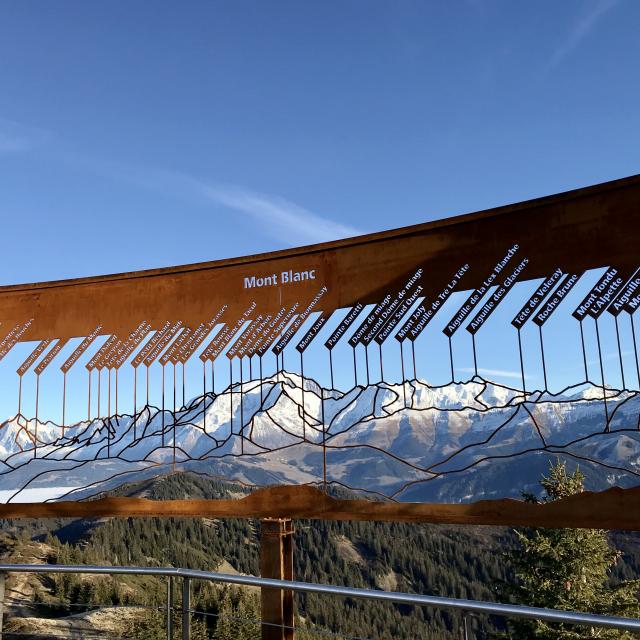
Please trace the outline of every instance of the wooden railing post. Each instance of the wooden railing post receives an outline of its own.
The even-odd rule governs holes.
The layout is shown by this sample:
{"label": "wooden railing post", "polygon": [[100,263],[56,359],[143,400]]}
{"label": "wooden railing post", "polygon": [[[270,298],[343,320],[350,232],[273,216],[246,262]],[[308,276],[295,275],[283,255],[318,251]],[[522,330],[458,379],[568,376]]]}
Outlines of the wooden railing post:
{"label": "wooden railing post", "polygon": [[[261,576],[265,578],[288,580],[293,580],[293,524],[291,519],[263,519],[261,523],[261,556],[260,560]],[[269,588],[261,588],[262,640],[294,640],[294,618],[293,591]]]}

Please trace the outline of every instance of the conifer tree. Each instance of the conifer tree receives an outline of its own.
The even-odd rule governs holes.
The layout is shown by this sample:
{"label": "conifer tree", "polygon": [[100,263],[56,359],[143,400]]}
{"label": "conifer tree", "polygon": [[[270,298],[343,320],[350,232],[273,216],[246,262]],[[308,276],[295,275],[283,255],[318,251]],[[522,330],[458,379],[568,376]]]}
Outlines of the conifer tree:
{"label": "conifer tree", "polygon": [[[516,581],[507,591],[515,602],[531,606],[591,613],[634,617],[640,614],[638,595],[640,581],[626,582],[612,586],[609,573],[622,554],[612,547],[605,531],[589,529],[529,529],[516,532],[519,547],[509,555],[515,569]],[[542,621],[512,619],[509,623],[514,638],[521,640],[569,640],[581,638],[630,639],[633,635],[620,630],[552,623]],[[542,500],[525,493],[525,500],[537,503],[546,503],[580,493],[584,490],[584,477],[578,467],[572,474],[568,473],[565,462],[550,465],[549,476],[543,476],[540,483],[544,491]]]}
{"label": "conifer tree", "polygon": [[252,597],[241,592],[240,597],[236,611],[237,622],[235,639],[239,640],[253,640],[260,637],[260,613],[257,600]]}
{"label": "conifer tree", "polygon": [[214,640],[231,640],[234,636],[234,632],[233,609],[230,594],[228,589],[225,589],[220,605],[214,634],[213,636]]}

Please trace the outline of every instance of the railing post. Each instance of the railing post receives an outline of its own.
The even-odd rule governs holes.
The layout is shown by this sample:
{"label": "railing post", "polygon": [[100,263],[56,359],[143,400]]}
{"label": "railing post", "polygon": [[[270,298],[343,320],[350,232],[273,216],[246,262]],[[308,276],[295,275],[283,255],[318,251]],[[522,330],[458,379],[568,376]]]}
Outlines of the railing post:
{"label": "railing post", "polygon": [[465,613],[463,616],[463,640],[469,640],[467,622],[467,616]]}
{"label": "railing post", "polygon": [[190,579],[185,577],[183,578],[182,597],[182,640],[190,640],[191,635],[190,632],[190,610],[191,606]]}
{"label": "railing post", "polygon": [[0,640],[2,639],[3,635],[3,627],[4,605],[5,588],[5,584],[6,572],[0,572]]}
{"label": "railing post", "polygon": [[[260,564],[262,577],[285,580],[293,580],[293,522],[289,519],[266,519],[261,521],[261,553]],[[261,636],[263,640],[294,640],[294,619],[293,590],[261,588],[262,630]]]}
{"label": "railing post", "polygon": [[167,580],[167,592],[166,615],[166,622],[167,640],[173,640],[173,610],[174,606],[173,599],[173,577],[169,576]]}

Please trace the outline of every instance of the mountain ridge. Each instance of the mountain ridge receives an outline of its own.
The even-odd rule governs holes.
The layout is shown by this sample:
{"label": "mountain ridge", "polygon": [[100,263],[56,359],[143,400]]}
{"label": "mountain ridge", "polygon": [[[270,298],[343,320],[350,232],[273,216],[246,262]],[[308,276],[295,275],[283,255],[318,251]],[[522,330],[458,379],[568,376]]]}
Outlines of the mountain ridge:
{"label": "mountain ridge", "polygon": [[[50,498],[82,497],[111,488],[136,473],[143,479],[168,468],[203,472],[215,477],[257,486],[280,484],[316,484],[324,481],[325,461],[328,482],[405,501],[454,502],[511,495],[507,477],[516,469],[520,486],[537,482],[540,456],[571,456],[585,467],[590,488],[603,489],[616,484],[631,486],[640,483],[639,393],[580,383],[557,393],[518,390],[480,378],[433,387],[418,379],[399,384],[380,382],[342,392],[323,389],[314,381],[285,371],[267,379],[238,383],[219,394],[200,395],[175,412],[146,406],[136,414],[80,422],[63,430],[52,422],[23,421],[21,416],[5,422],[0,432],[0,454],[4,453],[0,476],[0,495],[13,499],[28,491],[62,487],[66,490]],[[28,448],[38,428],[38,451]]]}

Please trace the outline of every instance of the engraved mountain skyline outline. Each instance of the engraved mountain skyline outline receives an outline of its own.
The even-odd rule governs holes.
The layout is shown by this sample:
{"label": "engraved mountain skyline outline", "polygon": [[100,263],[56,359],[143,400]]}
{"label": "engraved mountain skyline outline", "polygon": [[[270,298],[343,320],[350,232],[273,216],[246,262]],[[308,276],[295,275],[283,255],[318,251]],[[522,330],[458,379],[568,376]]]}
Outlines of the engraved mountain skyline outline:
{"label": "engraved mountain skyline outline", "polygon": [[80,499],[138,479],[179,471],[190,471],[258,486],[277,484],[321,484],[323,477],[323,438],[327,449],[327,481],[382,497],[413,501],[460,501],[513,495],[513,473],[533,487],[550,456],[561,455],[580,464],[594,489],[640,484],[640,392],[606,389],[609,420],[606,424],[602,387],[587,383],[569,387],[559,394],[524,392],[480,378],[433,388],[421,379],[398,384],[380,382],[346,392],[322,389],[314,380],[284,371],[269,378],[236,384],[221,393],[197,397],[175,413],[148,406],[136,414],[86,421],[67,427],[63,438],[60,427],[51,422],[37,423],[38,445],[35,459],[32,440],[37,424],[20,416],[7,421],[0,430],[0,499],[4,501],[25,500],[35,492],[49,492],[47,499]]}

